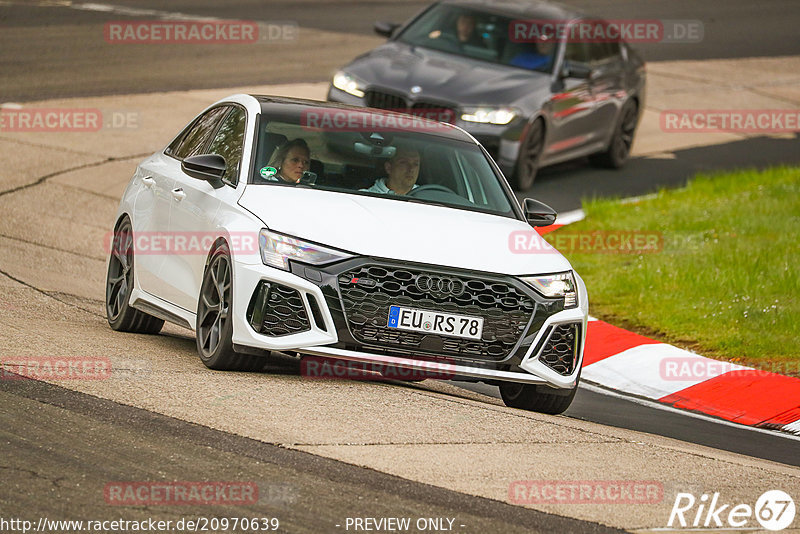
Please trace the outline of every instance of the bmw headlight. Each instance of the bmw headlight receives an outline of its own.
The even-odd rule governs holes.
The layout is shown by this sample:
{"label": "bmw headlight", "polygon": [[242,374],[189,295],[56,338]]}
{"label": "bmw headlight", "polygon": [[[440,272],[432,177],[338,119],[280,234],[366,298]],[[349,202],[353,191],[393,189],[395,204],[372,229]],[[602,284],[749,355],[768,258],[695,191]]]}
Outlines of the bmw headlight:
{"label": "bmw headlight", "polygon": [[336,260],[350,258],[350,254],[322,246],[306,242],[298,239],[262,229],[259,235],[259,243],[261,256],[263,264],[289,271],[289,259],[304,263],[314,265],[329,263]]}
{"label": "bmw headlight", "polygon": [[512,108],[476,107],[463,108],[461,118],[464,121],[468,122],[485,123],[499,125],[505,125],[511,122],[517,116],[518,111]]}
{"label": "bmw headlight", "polygon": [[347,93],[360,98],[364,97],[365,94],[363,90],[364,86],[359,80],[343,71],[339,71],[334,76],[332,82],[333,86]]}
{"label": "bmw headlight", "polygon": [[572,271],[549,275],[520,277],[521,279],[546,297],[554,298],[561,297],[565,299],[564,308],[572,308],[577,306],[577,287]]}

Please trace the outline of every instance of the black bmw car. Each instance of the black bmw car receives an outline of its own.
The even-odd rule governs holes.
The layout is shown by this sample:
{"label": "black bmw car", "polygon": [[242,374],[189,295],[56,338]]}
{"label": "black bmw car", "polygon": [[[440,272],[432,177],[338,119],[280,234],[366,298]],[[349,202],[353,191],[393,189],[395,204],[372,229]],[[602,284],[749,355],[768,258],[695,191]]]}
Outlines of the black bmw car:
{"label": "black bmw car", "polygon": [[381,22],[375,24],[375,32],[389,38],[387,43],[353,60],[333,77],[327,100],[423,115],[462,127],[484,145],[517,190],[526,190],[533,184],[538,168],[587,155],[592,163],[611,168],[621,167],[627,159],[644,102],[645,72],[643,59],[623,39],[579,38],[575,35],[609,35],[603,32],[571,32],[569,28],[602,26],[605,22],[557,4],[516,0],[493,2],[473,0],[446,0],[432,5],[403,25]]}

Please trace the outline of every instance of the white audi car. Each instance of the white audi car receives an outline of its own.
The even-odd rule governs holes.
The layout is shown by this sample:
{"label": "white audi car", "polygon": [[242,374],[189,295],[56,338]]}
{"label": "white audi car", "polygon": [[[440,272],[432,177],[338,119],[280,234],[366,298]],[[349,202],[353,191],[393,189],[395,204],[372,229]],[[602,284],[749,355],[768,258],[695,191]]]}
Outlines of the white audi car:
{"label": "white audi car", "polygon": [[548,206],[529,198],[521,208],[495,162],[475,139],[458,127],[400,114],[313,101],[237,94],[206,108],[163,149],[140,163],[121,200],[111,243],[106,290],[107,319],[114,330],[156,334],[167,321],[195,330],[200,359],[212,370],[250,370],[260,367],[271,351],[379,366],[374,368],[423,371],[462,381],[482,381],[498,386],[507,406],[558,414],[569,407],[578,385],[585,341],[588,305],[585,285],[566,259],[550,247],[531,227],[553,224],[556,214]]}

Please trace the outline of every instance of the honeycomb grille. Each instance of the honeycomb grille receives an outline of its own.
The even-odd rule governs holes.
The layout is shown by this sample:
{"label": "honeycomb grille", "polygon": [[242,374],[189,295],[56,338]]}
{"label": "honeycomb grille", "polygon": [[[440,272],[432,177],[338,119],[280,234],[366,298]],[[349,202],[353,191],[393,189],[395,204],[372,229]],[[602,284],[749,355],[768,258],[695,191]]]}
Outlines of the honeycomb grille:
{"label": "honeycomb grille", "polygon": [[272,284],[269,290],[261,333],[270,336],[281,336],[310,330],[310,325],[302,299],[298,291],[292,288],[278,284]]}
{"label": "honeycomb grille", "polygon": [[[510,283],[485,280],[454,274],[435,274],[452,282],[450,292],[430,287],[430,273],[417,269],[370,265],[359,267],[339,275],[339,283],[344,311],[354,338],[360,342],[394,348],[405,348],[439,355],[471,357],[496,361],[507,358],[524,332],[536,307],[535,301]],[[463,315],[484,317],[483,333],[480,340],[464,339],[436,334],[410,332],[387,327],[389,309],[391,305]]]}
{"label": "honeycomb grille", "polygon": [[550,335],[540,355],[540,361],[560,374],[565,375],[569,375],[574,369],[580,325],[577,323],[556,325],[552,330]]}

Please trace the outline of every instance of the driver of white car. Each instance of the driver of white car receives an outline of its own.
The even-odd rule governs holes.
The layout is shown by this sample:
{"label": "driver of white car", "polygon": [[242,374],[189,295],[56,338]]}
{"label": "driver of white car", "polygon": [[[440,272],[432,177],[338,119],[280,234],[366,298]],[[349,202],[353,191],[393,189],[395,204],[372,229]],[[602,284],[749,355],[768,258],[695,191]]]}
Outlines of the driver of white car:
{"label": "driver of white car", "polygon": [[399,145],[394,155],[384,163],[384,167],[387,174],[385,178],[378,178],[370,188],[364,189],[360,191],[375,193],[404,195],[419,186],[416,183],[420,169],[420,152],[415,147]]}

